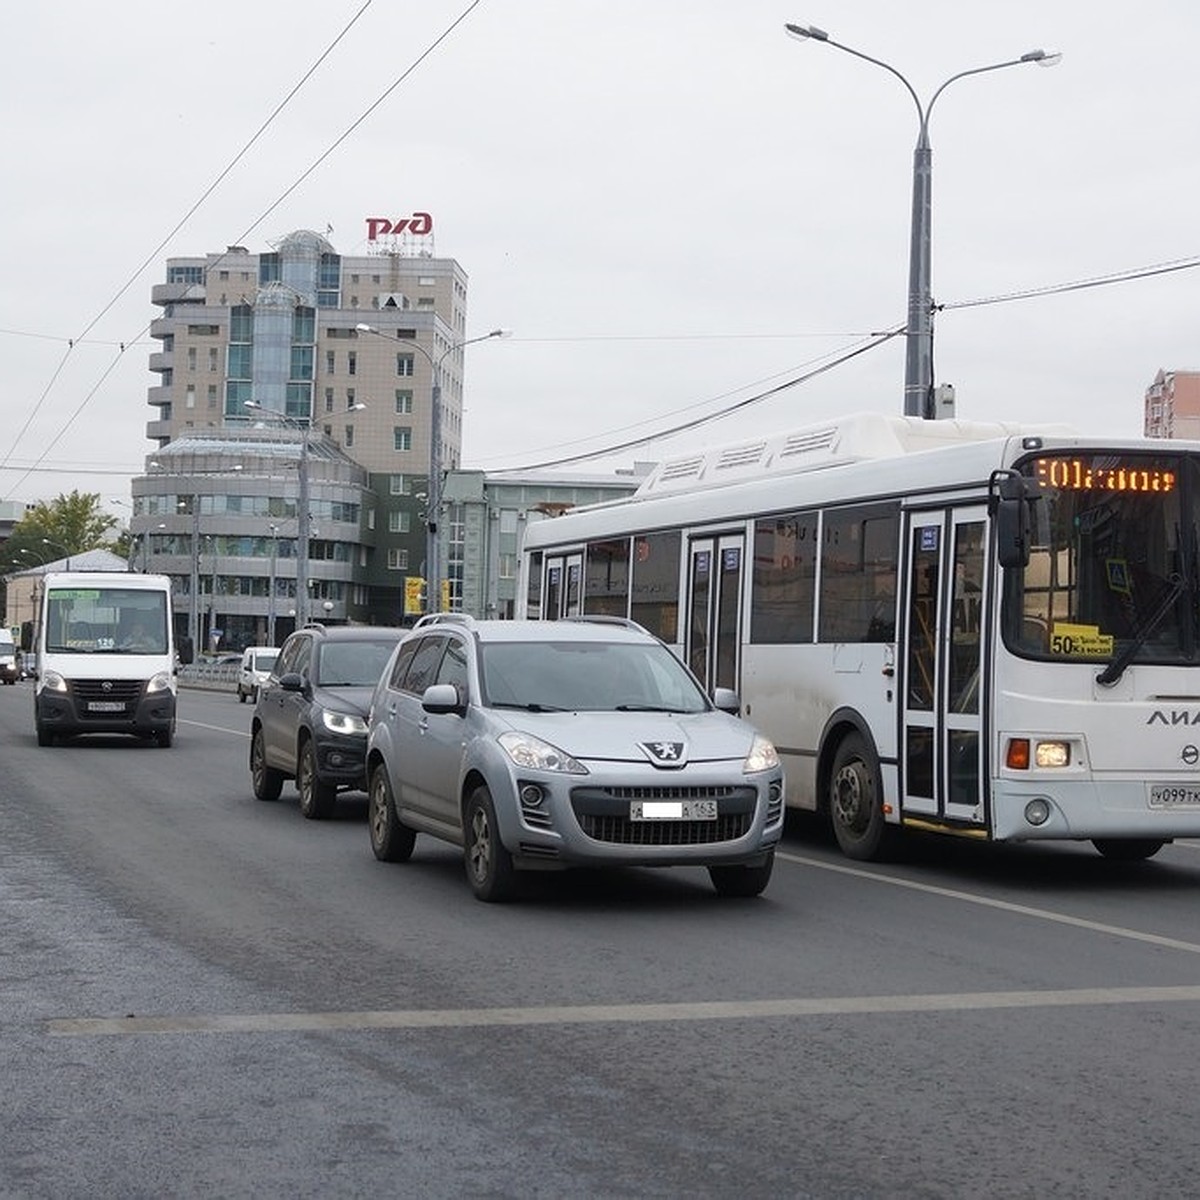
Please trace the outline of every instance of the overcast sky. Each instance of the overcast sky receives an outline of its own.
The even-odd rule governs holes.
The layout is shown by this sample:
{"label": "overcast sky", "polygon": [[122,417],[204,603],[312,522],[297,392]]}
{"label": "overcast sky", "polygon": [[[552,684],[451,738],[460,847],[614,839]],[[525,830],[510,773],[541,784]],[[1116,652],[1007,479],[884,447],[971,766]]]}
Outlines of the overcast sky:
{"label": "overcast sky", "polygon": [[[7,6],[0,134],[5,170],[0,343],[4,351],[0,500],[46,500],[74,488],[122,498],[154,448],[146,439],[152,285],[165,279],[165,259],[243,245],[257,254],[294,229],[325,231],[340,254],[366,254],[366,218],[431,212],[437,256],[457,259],[469,275],[468,337],[502,326],[514,336],[467,350],[464,466],[521,467],[626,442],[740,402],[829,361],[905,321],[916,105],[893,74],[827,45],[787,37],[784,22],[814,26],[903,73],[924,103],[949,76],[1041,48],[1064,53],[1058,67],[1021,66],[955,82],[933,106],[933,274],[936,381],[954,384],[961,418],[1066,422],[1099,435],[1140,435],[1143,393],[1158,370],[1200,370],[1198,149],[1200,6],[1190,0],[1030,2],[767,0],[216,0],[181,3],[65,1]],[[691,434],[578,466],[586,471],[821,421],[843,411],[903,412],[903,339],[896,340]],[[970,308],[957,305],[1167,264],[1183,267],[1136,281]],[[324,53],[309,79],[177,233],[175,227]]]}

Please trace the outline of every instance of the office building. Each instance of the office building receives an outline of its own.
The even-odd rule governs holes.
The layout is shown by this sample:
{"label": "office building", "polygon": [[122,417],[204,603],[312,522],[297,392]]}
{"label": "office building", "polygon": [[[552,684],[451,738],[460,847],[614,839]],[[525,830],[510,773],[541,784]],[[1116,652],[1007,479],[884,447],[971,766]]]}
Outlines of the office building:
{"label": "office building", "polygon": [[1144,432],[1147,437],[1189,439],[1200,440],[1200,372],[1159,370],[1145,394],[1144,407]]}

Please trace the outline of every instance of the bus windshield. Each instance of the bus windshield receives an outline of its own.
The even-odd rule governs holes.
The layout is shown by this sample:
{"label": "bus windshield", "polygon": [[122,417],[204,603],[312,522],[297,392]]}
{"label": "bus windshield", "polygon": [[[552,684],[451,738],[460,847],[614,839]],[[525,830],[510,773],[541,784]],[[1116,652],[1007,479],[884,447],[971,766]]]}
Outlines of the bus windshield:
{"label": "bus windshield", "polygon": [[164,593],[154,590],[112,587],[73,586],[65,588],[52,588],[47,596],[46,613],[46,651],[53,653],[128,654],[165,654],[167,650],[167,599]]}
{"label": "bus windshield", "polygon": [[1017,466],[1028,481],[1031,499],[1030,559],[1024,570],[1009,570],[1006,575],[1003,625],[1007,645],[1026,657],[1114,664],[1117,672],[1129,662],[1193,664],[1200,656],[1198,626],[1197,543],[1200,464],[1195,456],[1179,454],[1056,452],[1030,458]]}

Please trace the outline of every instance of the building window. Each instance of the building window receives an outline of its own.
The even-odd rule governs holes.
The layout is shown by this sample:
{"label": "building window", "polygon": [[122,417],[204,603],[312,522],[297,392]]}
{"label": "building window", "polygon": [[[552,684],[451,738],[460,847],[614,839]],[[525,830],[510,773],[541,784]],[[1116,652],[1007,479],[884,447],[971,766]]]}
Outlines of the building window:
{"label": "building window", "polygon": [[411,427],[394,427],[393,433],[394,441],[394,450],[399,451],[408,451],[412,449],[412,432]]}
{"label": "building window", "polygon": [[326,373],[330,375],[335,374],[336,363],[335,352],[327,349],[325,358],[326,360]]}
{"label": "building window", "polygon": [[387,558],[387,568],[390,570],[407,570],[409,557],[407,548],[394,547],[388,549]]}
{"label": "building window", "polygon": [[196,395],[194,386],[189,385],[186,390],[185,403],[185,407],[192,410],[195,406],[196,400]]}
{"label": "building window", "polygon": [[435,301],[433,297],[423,296],[418,298],[417,303],[417,308],[422,310],[425,309],[433,309],[435,305]]}
{"label": "building window", "polygon": [[209,384],[207,387],[207,404],[208,408],[213,409],[217,408],[218,398],[218,389],[216,384]]}
{"label": "building window", "polygon": [[411,354],[401,354],[396,355],[396,372],[397,376],[406,377],[412,377],[414,374],[414,356]]}
{"label": "building window", "polygon": [[210,373],[216,373],[219,368],[219,347],[209,347],[208,352],[208,368]]}
{"label": "building window", "polygon": [[334,411],[334,388],[326,388],[324,393],[325,399],[325,413],[331,413]]}
{"label": "building window", "polygon": [[392,495],[406,495],[410,494],[410,484],[408,478],[402,474],[392,474],[389,478],[389,493]]}
{"label": "building window", "polygon": [[344,446],[348,448],[353,446],[354,442],[354,426],[350,425],[346,425],[344,428]]}
{"label": "building window", "polygon": [[388,516],[388,524],[389,532],[396,533],[406,533],[410,532],[411,526],[411,513],[406,510],[391,511]]}
{"label": "building window", "polygon": [[397,389],[395,393],[395,413],[401,415],[410,415],[413,411],[413,393],[410,391]]}
{"label": "building window", "polygon": [[197,362],[197,348],[193,346],[188,348],[187,357],[188,371],[193,372],[196,370]]}
{"label": "building window", "polygon": [[356,364],[357,366],[356,352],[352,351],[348,351],[347,355],[348,363],[348,374],[352,376],[356,374]]}
{"label": "building window", "polygon": [[200,266],[168,266],[167,279],[168,284],[202,284],[204,280],[204,268]]}

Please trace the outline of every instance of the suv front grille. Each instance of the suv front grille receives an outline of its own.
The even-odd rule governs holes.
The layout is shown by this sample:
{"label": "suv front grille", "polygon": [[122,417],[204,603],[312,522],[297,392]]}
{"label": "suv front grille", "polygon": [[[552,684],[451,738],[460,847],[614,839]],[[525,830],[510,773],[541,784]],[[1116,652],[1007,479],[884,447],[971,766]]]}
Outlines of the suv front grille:
{"label": "suv front grille", "polygon": [[[757,795],[753,788],[726,786],[697,787],[679,786],[652,786],[648,787],[578,788],[571,792],[572,807],[583,833],[594,840],[610,844],[652,846],[680,846],[716,844],[741,838],[749,831],[754,817]],[[666,820],[632,821],[629,816],[630,802],[652,800],[714,800],[718,803],[718,817],[714,820]]]}

